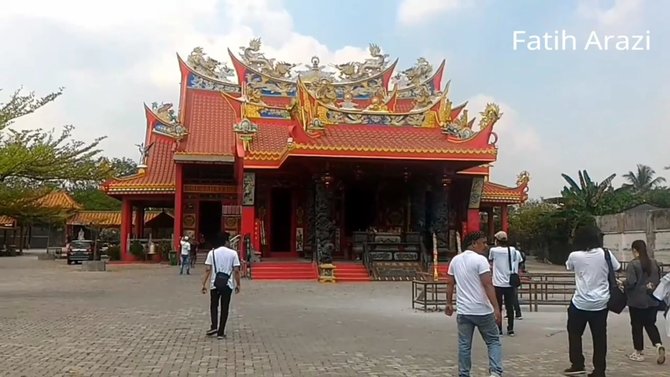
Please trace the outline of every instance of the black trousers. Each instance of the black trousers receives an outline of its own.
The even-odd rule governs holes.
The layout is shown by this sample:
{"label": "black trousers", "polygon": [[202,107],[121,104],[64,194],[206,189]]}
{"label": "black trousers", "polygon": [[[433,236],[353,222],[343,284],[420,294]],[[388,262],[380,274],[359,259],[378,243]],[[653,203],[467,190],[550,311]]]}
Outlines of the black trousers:
{"label": "black trousers", "polygon": [[632,334],[634,349],[638,351],[643,351],[644,347],[643,329],[646,331],[653,345],[660,344],[662,343],[659,331],[656,324],[657,315],[658,311],[656,307],[641,309],[629,307]]}
{"label": "black trousers", "polygon": [[[499,307],[502,308],[503,306],[503,300],[507,316],[507,331],[514,331],[514,322],[515,316],[514,309],[514,305],[516,301],[516,292],[515,288],[509,287],[495,287],[496,297]],[[502,324],[498,327],[502,332]]]}
{"label": "black trousers", "polygon": [[[218,329],[217,334],[219,336],[223,336],[225,332],[225,328],[229,312],[229,307],[232,293],[232,289],[227,286],[221,294],[217,289],[210,289],[210,306],[211,326],[211,330]],[[219,301],[221,305],[220,318],[220,321],[218,317]]]}
{"label": "black trousers", "polygon": [[582,341],[582,336],[588,323],[592,335],[594,376],[605,376],[607,347],[607,328],[608,310],[594,311],[586,311],[578,309],[571,303],[568,309],[568,315],[567,328],[569,340],[569,353],[570,361],[573,367],[581,368],[585,368],[585,359],[583,354]]}

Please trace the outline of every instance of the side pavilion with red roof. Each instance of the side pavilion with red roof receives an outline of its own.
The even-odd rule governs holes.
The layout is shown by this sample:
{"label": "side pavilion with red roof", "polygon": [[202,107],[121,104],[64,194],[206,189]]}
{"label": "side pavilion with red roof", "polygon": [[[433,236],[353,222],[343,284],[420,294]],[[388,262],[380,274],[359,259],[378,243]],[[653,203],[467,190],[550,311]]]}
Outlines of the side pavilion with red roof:
{"label": "side pavilion with red roof", "polygon": [[[449,83],[442,84],[444,61],[436,69],[421,57],[414,66],[400,71],[376,45],[370,45],[370,57],[363,61],[338,64],[331,70],[321,65],[317,56],[301,71],[295,65],[264,56],[259,38],[253,40],[237,55],[228,50],[232,68],[205,55],[202,48],[196,48],[185,61],[178,57],[181,74],[180,101],[176,112],[169,103],[145,106],[147,122],[145,141],[140,145],[142,160],[138,174],[109,181],[102,187],[109,195],[122,200],[122,258],[132,259],[128,252],[129,240],[142,232],[140,220],[133,229],[132,214],[142,219],[146,207],[174,207],[174,245],[183,234],[206,242],[222,230],[242,237],[241,255],[245,257],[251,247],[265,258],[289,257],[316,260],[361,258],[356,245],[364,239],[373,243],[382,238],[403,246],[436,236],[438,250],[443,253],[457,251],[457,239],[465,233],[482,229],[481,213],[488,213],[488,232],[494,232],[493,217],[498,215],[503,229],[507,229],[507,206],[527,200],[528,173],[521,174],[516,187],[505,187],[488,181],[489,167],[497,158],[497,137],[493,128],[502,114],[493,102],[482,109],[478,120],[469,117],[466,103],[454,105],[449,96]],[[375,261],[421,262],[419,249],[400,248],[388,251],[380,249],[369,255]]]}

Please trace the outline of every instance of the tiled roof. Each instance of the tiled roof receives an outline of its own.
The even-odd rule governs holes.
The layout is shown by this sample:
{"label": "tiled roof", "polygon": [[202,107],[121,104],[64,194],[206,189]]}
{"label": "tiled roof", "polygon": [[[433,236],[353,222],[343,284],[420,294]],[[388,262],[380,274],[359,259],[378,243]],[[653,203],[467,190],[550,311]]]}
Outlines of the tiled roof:
{"label": "tiled roof", "polygon": [[449,141],[439,128],[394,127],[390,126],[360,125],[328,125],[319,138],[306,138],[302,141],[294,140],[291,146],[287,141],[290,136],[290,127],[296,124],[290,121],[275,121],[259,119],[253,122],[259,126],[259,130],[250,144],[250,149],[245,158],[245,164],[249,161],[249,166],[253,166],[253,160],[262,161],[278,160],[279,165],[286,156],[315,156],[395,158],[420,159],[471,160],[494,161],[497,153],[496,147],[488,145],[488,140],[484,145],[479,141],[472,143],[457,143]]}
{"label": "tiled roof", "polygon": [[16,226],[16,221],[14,218],[4,215],[0,215],[0,229],[10,229]]}
{"label": "tiled roof", "polygon": [[[77,213],[67,221],[67,225],[90,225],[116,227],[121,225],[121,211],[82,211]],[[162,213],[161,211],[147,211],[144,215],[144,222],[145,224],[152,220]],[[132,218],[134,222],[134,214]]]}
{"label": "tiled roof", "polygon": [[194,89],[186,89],[185,104],[184,108],[186,112],[184,123],[189,133],[176,155],[187,155],[234,156],[236,142],[233,126],[237,121],[235,112],[219,92]]}
{"label": "tiled roof", "polygon": [[77,210],[82,208],[80,204],[75,201],[70,195],[64,192],[60,191],[54,191],[44,196],[37,200],[37,203],[41,206],[45,208],[59,209],[70,210]]}
{"label": "tiled roof", "polygon": [[132,176],[120,178],[107,182],[104,187],[108,194],[127,193],[170,193],[174,192],[175,186],[175,165],[173,161],[173,152],[174,142],[167,138],[152,136],[150,139],[153,145],[149,151],[146,171]]}
{"label": "tiled roof", "polygon": [[484,184],[481,201],[489,203],[514,204],[519,204],[525,202],[528,198],[526,190],[526,186],[523,185],[519,187],[509,187],[488,181]]}

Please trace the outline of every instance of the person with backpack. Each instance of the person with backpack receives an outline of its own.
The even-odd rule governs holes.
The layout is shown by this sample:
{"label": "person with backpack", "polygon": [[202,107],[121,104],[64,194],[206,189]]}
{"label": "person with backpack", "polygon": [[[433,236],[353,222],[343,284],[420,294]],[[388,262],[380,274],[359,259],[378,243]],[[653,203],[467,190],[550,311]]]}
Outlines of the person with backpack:
{"label": "person with backpack", "polygon": [[[229,237],[228,233],[222,233],[216,237],[214,243],[215,248],[208,253],[205,263],[205,272],[202,284],[201,292],[205,295],[209,289],[210,295],[210,310],[211,324],[210,328],[206,333],[207,336],[212,336],[216,334],[218,339],[222,339],[226,338],[225,328],[228,318],[230,302],[233,290],[237,295],[240,291],[240,263],[238,255],[236,251],[225,246],[227,244]],[[218,317],[220,303],[220,318]]]}
{"label": "person with backpack", "polygon": [[[507,317],[507,336],[515,336],[514,325],[515,315],[514,306],[517,301],[516,295],[517,289],[520,285],[519,268],[519,264],[522,260],[520,252],[514,247],[509,245],[508,240],[507,233],[503,231],[499,231],[494,236],[496,246],[490,249],[489,254],[489,259],[493,268],[493,284],[495,289],[498,306],[502,308],[504,301]],[[499,332],[502,336],[502,325],[499,325]]]}
{"label": "person with backpack", "polygon": [[623,283],[625,288],[630,317],[634,350],[628,357],[632,361],[644,361],[643,351],[644,345],[643,328],[646,332],[656,350],[656,360],[658,364],[663,364],[666,358],[659,331],[656,325],[657,315],[660,303],[653,295],[654,290],[660,285],[660,268],[657,262],[648,255],[646,244],[643,240],[635,240],[631,246],[634,259],[628,265],[626,271],[626,278]]}

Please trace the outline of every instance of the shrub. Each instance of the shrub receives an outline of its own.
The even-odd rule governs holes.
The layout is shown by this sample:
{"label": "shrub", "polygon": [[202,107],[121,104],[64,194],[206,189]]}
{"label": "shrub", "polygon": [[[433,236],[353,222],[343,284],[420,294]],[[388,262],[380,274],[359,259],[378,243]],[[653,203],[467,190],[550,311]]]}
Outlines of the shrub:
{"label": "shrub", "polygon": [[120,246],[116,245],[114,246],[109,246],[107,250],[107,254],[109,257],[111,261],[117,261],[121,259]]}
{"label": "shrub", "polygon": [[144,247],[141,243],[141,242],[136,240],[131,243],[130,250],[130,252],[135,258],[140,259],[145,259],[145,251]]}

